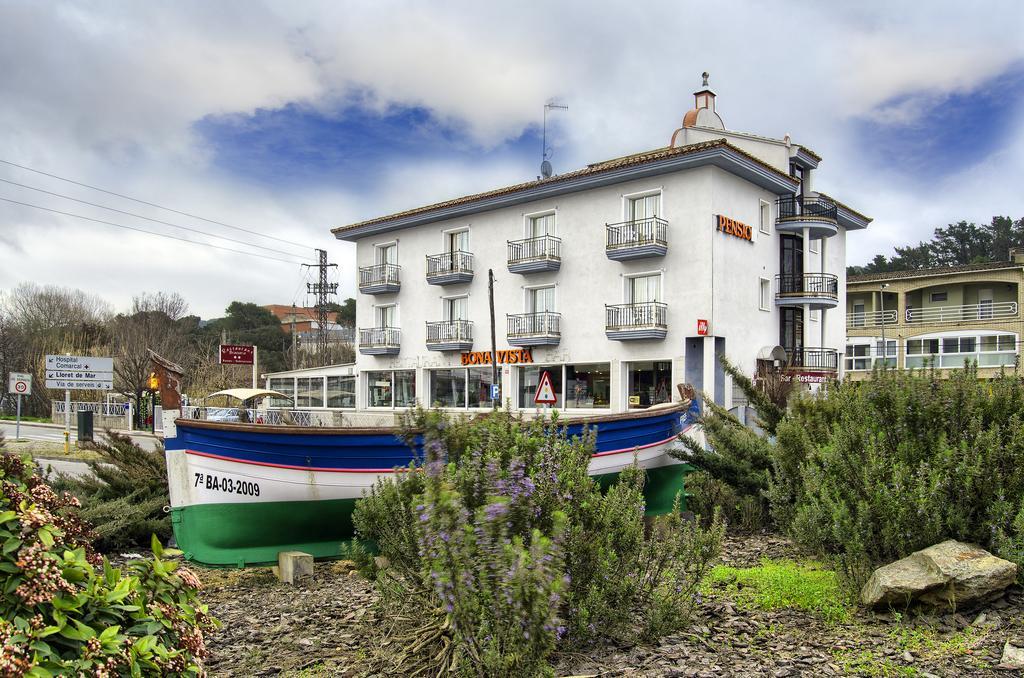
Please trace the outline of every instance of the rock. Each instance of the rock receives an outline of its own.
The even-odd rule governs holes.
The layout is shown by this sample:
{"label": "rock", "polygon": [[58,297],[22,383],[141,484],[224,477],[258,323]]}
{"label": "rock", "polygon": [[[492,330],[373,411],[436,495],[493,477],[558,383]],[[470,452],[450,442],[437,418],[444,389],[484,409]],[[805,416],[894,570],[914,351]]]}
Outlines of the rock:
{"label": "rock", "polygon": [[1001,661],[997,668],[1006,669],[1024,669],[1024,648],[1018,647],[1007,641],[1004,645]]}
{"label": "rock", "polygon": [[281,582],[293,584],[299,579],[303,577],[312,575],[314,565],[313,556],[304,552],[294,551],[284,551],[278,553],[278,564],[276,573]]}
{"label": "rock", "polygon": [[986,601],[998,595],[1015,581],[1018,568],[1015,564],[997,557],[978,547],[951,540],[947,540],[876,570],[862,589],[860,598],[863,605],[870,607],[908,606],[911,602],[918,601],[929,605],[947,607],[963,606]]}

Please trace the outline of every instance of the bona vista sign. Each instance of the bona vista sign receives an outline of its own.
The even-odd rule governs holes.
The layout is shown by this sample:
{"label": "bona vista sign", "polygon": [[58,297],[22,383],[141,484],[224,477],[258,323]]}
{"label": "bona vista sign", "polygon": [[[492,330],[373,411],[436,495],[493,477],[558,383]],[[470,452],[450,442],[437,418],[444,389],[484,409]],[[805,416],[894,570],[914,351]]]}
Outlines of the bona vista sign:
{"label": "bona vista sign", "polygon": [[731,235],[752,242],[752,227],[730,218],[721,215],[717,215],[717,230],[727,235]]}
{"label": "bona vista sign", "polygon": [[[496,351],[496,356],[498,364],[510,364],[533,363],[532,353],[532,349],[519,349],[517,350],[502,350]],[[461,354],[461,365],[487,365],[491,364],[491,352],[487,351],[480,351],[476,352],[467,352]]]}

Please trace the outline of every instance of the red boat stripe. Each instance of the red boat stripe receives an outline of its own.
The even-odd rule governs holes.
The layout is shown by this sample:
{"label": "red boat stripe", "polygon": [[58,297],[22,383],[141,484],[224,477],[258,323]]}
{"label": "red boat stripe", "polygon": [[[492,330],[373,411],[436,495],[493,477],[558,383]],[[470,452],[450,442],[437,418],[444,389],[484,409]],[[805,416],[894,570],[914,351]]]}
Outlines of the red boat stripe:
{"label": "red boat stripe", "polygon": [[[308,471],[350,473],[390,473],[395,470],[390,468],[368,469],[354,469],[319,467],[311,467],[245,460],[193,450],[183,450],[186,454],[234,462],[245,465],[252,465]],[[593,454],[592,458],[628,453],[661,445],[676,439],[675,435],[663,440],[645,445]],[[682,432],[689,430],[689,425]]]}

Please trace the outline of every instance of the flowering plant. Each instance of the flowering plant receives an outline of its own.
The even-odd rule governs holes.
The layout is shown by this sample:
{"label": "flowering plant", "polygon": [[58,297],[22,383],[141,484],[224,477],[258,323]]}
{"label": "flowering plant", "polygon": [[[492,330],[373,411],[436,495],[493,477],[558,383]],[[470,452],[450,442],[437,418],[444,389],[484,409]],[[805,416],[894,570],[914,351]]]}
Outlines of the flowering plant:
{"label": "flowering plant", "polygon": [[156,674],[167,675],[203,675],[202,660],[206,654],[202,634],[217,625],[195,595],[200,583],[194,574],[166,557],[180,555],[152,539],[153,558],[132,561],[122,569],[113,567],[91,549],[91,529],[77,517],[78,500],[67,494],[59,496],[34,472],[31,463],[5,453],[0,458],[0,676],[90,675],[95,676]]}

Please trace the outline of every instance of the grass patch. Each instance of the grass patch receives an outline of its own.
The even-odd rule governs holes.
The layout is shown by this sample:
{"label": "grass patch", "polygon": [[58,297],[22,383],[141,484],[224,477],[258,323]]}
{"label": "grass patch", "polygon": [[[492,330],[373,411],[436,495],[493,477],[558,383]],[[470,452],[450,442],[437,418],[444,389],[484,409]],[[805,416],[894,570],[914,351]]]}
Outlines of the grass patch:
{"label": "grass patch", "polygon": [[969,627],[945,637],[934,629],[926,628],[911,628],[900,625],[890,630],[890,636],[900,649],[909,651],[921,658],[928,660],[946,659],[973,654],[973,650],[981,643],[988,634],[988,630],[974,627]]}
{"label": "grass patch", "polygon": [[70,446],[70,454],[64,455],[64,442],[33,440],[14,440],[9,438],[5,440],[4,447],[5,452],[13,453],[19,455],[28,455],[32,458],[40,460],[45,468],[45,459],[60,459],[84,461],[97,460],[101,458],[100,454],[92,449],[79,449],[74,442]]}
{"label": "grass patch", "polygon": [[743,609],[758,609],[767,611],[786,608],[803,610],[820,616],[828,623],[842,623],[850,620],[851,608],[848,596],[841,587],[836,573],[813,562],[773,561],[765,560],[760,566],[748,568],[717,566],[713,568],[704,585],[708,595],[723,595],[733,600]]}
{"label": "grass patch", "polygon": [[[51,423],[51,419],[47,417],[41,417],[22,415],[20,420],[23,422],[38,423]],[[0,420],[5,421],[17,421],[17,415],[8,415],[4,414],[0,416]]]}
{"label": "grass patch", "polygon": [[873,678],[889,678],[919,676],[919,671],[914,667],[899,664],[889,658],[878,656],[869,650],[838,650],[833,652],[833,656],[836,662],[846,674],[862,676]]}

